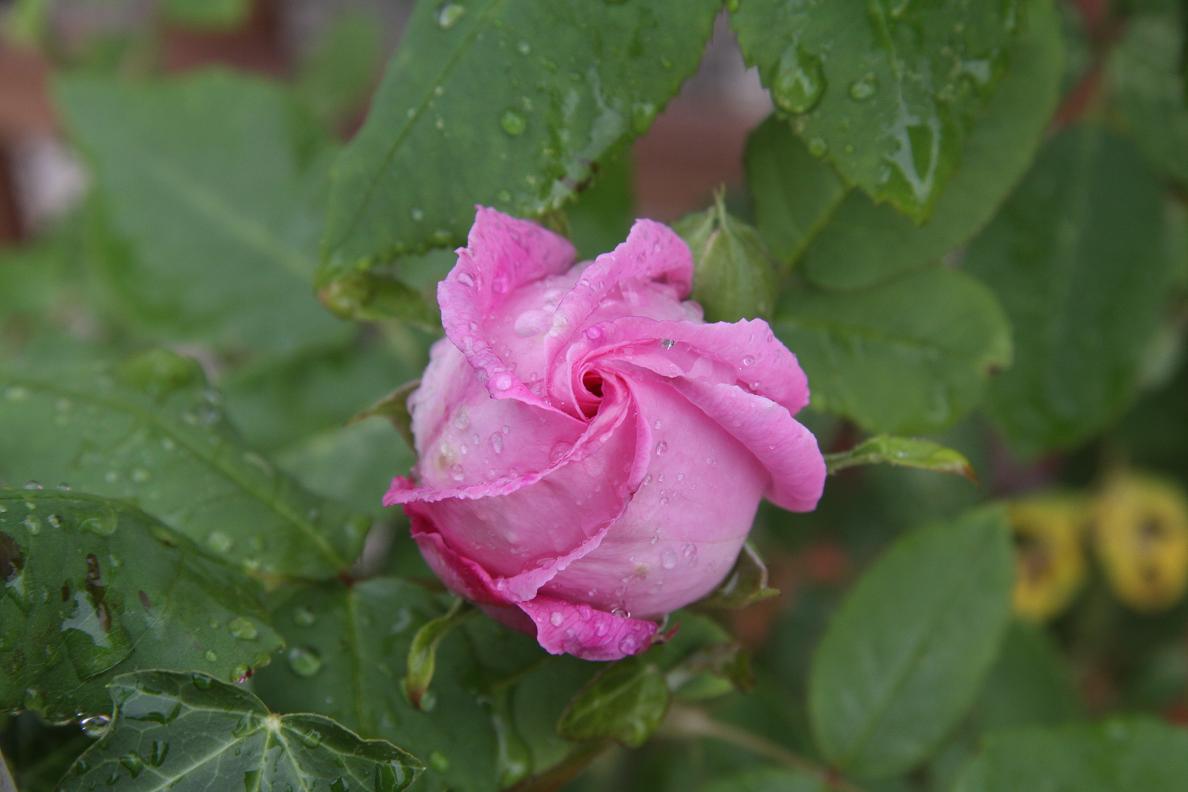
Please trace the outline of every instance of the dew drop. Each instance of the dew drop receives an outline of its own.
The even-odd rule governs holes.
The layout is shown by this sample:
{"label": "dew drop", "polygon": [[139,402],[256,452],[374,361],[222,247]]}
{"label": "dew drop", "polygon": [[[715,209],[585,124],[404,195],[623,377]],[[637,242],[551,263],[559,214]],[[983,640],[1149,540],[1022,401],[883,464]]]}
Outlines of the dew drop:
{"label": "dew drop", "polygon": [[513,109],[508,109],[502,115],[500,119],[500,125],[504,132],[513,137],[523,134],[527,126],[527,122],[523,115]]}
{"label": "dew drop", "polygon": [[877,80],[873,74],[868,74],[862,78],[854,81],[849,88],[849,96],[856,101],[864,101],[872,97],[877,91],[878,85]]}
{"label": "dew drop", "polygon": [[797,44],[786,49],[780,59],[772,88],[773,98],[780,108],[791,113],[804,113],[813,109],[819,101],[825,89],[826,85],[822,64],[819,58]]}
{"label": "dew drop", "polygon": [[466,9],[462,4],[454,2],[446,2],[439,7],[437,12],[436,19],[437,24],[442,30],[447,30],[453,27],[462,17],[465,13]]}
{"label": "dew drop", "polygon": [[666,441],[659,441],[655,447],[655,454],[660,457],[666,453],[668,449],[668,445]]}
{"label": "dew drop", "polygon": [[512,376],[506,373],[501,373],[495,377],[493,385],[498,390],[505,391],[512,387],[513,381]]}
{"label": "dew drop", "polygon": [[504,437],[499,433],[493,433],[490,437],[490,445],[494,454],[502,454],[504,449]]}
{"label": "dew drop", "polygon": [[564,620],[563,614],[559,611],[554,611],[550,614],[549,621],[550,619],[550,624],[556,627],[560,626]]}
{"label": "dew drop", "polygon": [[258,630],[255,624],[251,621],[243,617],[236,617],[229,622],[228,628],[233,637],[242,640],[255,640],[258,636]]}
{"label": "dew drop", "polygon": [[457,277],[458,282],[465,287],[470,288],[474,287],[475,281],[473,277],[467,272],[460,272]]}
{"label": "dew drop", "polygon": [[749,367],[755,363],[755,357],[748,355],[743,357],[741,362],[744,367]]}
{"label": "dew drop", "polygon": [[597,341],[602,338],[603,332],[600,328],[593,326],[586,329],[584,335],[591,341]]}
{"label": "dew drop", "polygon": [[105,715],[94,715],[83,718],[80,722],[80,726],[84,734],[88,737],[97,739],[105,735],[110,725],[110,718]]}
{"label": "dew drop", "polygon": [[461,482],[464,477],[464,470],[460,464],[455,464],[450,468],[451,478],[456,482]]}
{"label": "dew drop", "polygon": [[211,663],[217,662],[219,656],[212,650],[207,650],[204,654],[204,658]]}
{"label": "dew drop", "polygon": [[687,543],[682,546],[681,554],[684,559],[691,562],[697,555],[697,546],[691,543]]}
{"label": "dew drop", "polygon": [[665,548],[661,554],[661,565],[664,569],[669,570],[673,569],[677,564],[677,556],[675,551],[670,548]]}
{"label": "dew drop", "polygon": [[671,350],[676,343],[674,339],[665,338],[660,340],[660,345],[666,350]]}
{"label": "dew drop", "polygon": [[301,606],[295,609],[293,615],[293,620],[296,625],[304,627],[312,626],[316,621],[316,613],[307,607]]}
{"label": "dew drop", "polygon": [[230,551],[234,543],[233,539],[225,533],[218,531],[213,531],[207,538],[207,544],[210,549],[219,554],[224,554]]}
{"label": "dew drop", "polygon": [[307,678],[313,676],[319,672],[323,665],[322,659],[317,652],[310,648],[298,646],[294,646],[288,651],[287,660],[292,671],[299,676]]}

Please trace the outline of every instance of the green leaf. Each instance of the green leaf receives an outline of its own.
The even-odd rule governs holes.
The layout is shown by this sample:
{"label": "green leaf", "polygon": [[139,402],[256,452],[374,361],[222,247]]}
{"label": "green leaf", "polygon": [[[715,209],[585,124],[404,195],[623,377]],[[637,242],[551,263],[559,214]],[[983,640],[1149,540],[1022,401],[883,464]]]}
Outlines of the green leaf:
{"label": "green leaf", "polygon": [[849,773],[870,778],[893,776],[921,762],[966,712],[991,666],[1010,621],[1010,598],[1014,565],[1005,515],[1001,509],[990,508],[969,513],[953,523],[936,525],[905,536],[863,576],[833,618],[813,660],[809,683],[809,711],[817,743],[825,757]]}
{"label": "green leaf", "polygon": [[0,396],[0,477],[13,481],[67,482],[78,490],[131,500],[178,532],[240,569],[264,575],[330,577],[354,561],[371,520],[338,503],[314,496],[241,441],[224,417],[220,393],[207,387],[196,362],[160,350],[137,357],[117,367],[85,365],[63,368],[39,364],[36,368],[0,366],[5,387]]}
{"label": "green leaf", "polygon": [[421,709],[423,697],[428,690],[435,672],[437,648],[442,639],[464,618],[475,611],[468,609],[463,611],[463,601],[458,599],[446,613],[427,622],[419,628],[413,637],[409,650],[406,673],[403,682],[404,692],[414,707]]}
{"label": "green leaf", "polygon": [[574,747],[552,730],[565,703],[598,667],[570,658],[547,658],[530,637],[506,630],[488,619],[470,619],[437,651],[433,684],[416,710],[401,689],[412,639],[422,625],[446,612],[449,600],[395,578],[375,578],[348,587],[334,583],[295,589],[273,617],[289,646],[287,657],[254,676],[255,690],[275,710],[317,712],[331,717],[364,736],[388,739],[424,758],[429,767],[421,783],[428,789],[494,790],[545,770],[569,757]]}
{"label": "green leaf", "polygon": [[826,288],[861,288],[933,262],[960,246],[987,224],[1032,161],[1059,99],[1063,49],[1059,16],[1048,1],[1030,6],[1027,26],[1011,53],[1011,66],[969,133],[961,164],[939,198],[929,221],[920,226],[890,207],[878,205],[860,191],[851,191],[806,250],[799,269],[812,282]]}
{"label": "green leaf", "polygon": [[766,317],[770,315],[776,291],[775,272],[772,260],[758,232],[752,227],[730,216],[725,209],[723,196],[719,193],[714,207],[682,219],[673,228],[689,245],[695,265],[692,297],[704,307],[706,321],[735,321],[742,318]]}
{"label": "green leaf", "polygon": [[441,326],[436,306],[427,301],[423,294],[399,278],[394,267],[375,267],[365,271],[350,272],[323,283],[318,290],[318,298],[326,308],[339,317],[356,321],[380,321],[390,319],[406,321],[431,330]]}
{"label": "green leaf", "polygon": [[784,269],[788,270],[827,223],[847,195],[847,187],[834,170],[814,157],[782,118],[773,114],[751,133],[747,140],[744,158],[748,188],[753,199],[757,227]]}
{"label": "green leaf", "polygon": [[246,21],[251,7],[248,0],[163,0],[162,9],[167,20],[173,23],[196,28],[229,28],[237,26]]}
{"label": "green leaf", "polygon": [[1137,719],[1114,720],[1099,724],[1076,724],[1057,729],[1036,728],[1006,733],[990,738],[983,755],[972,761],[955,788],[955,792],[1011,792],[1042,789],[1046,792],[1133,792],[1137,790],[1176,790],[1188,788],[1188,731],[1152,720]]}
{"label": "green leaf", "polygon": [[714,0],[666,0],[650,3],[592,3],[582,0],[536,3],[477,0],[465,2],[418,3],[405,31],[403,42],[390,64],[364,126],[337,164],[324,247],[327,269],[336,274],[391,258],[461,241],[473,220],[474,204],[488,204],[521,216],[538,216],[559,206],[585,183],[594,166],[629,138],[646,130],[657,112],[695,69],[720,4]]}
{"label": "green leaf", "polygon": [[1015,329],[1015,365],[992,383],[988,411],[1014,445],[1026,452],[1073,445],[1102,428],[1122,410],[1134,393],[1143,351],[1154,333],[1166,298],[1171,263],[1163,248],[1159,188],[1133,147],[1094,128],[1071,129],[1048,143],[1031,173],[988,229],[970,246],[966,266],[996,290]]}
{"label": "green leaf", "polygon": [[240,679],[251,667],[268,664],[270,654],[282,644],[278,635],[263,621],[255,590],[236,574],[206,557],[186,540],[129,505],[88,495],[37,489],[20,491],[0,490],[0,661],[0,710],[19,708],[35,710],[54,722],[108,709],[104,686],[115,674],[142,668],[198,669],[224,679]]}
{"label": "green leaf", "polygon": [[275,715],[252,693],[201,674],[145,671],[118,677],[110,686],[116,713],[109,732],[74,764],[61,785],[62,792],[102,789],[116,785],[127,792],[150,792],[166,788],[259,790],[300,789],[309,792],[394,792],[408,787],[422,768],[416,758],[386,741],[362,739],[330,719],[314,714]]}
{"label": "green leaf", "polygon": [[907,2],[869,4],[858,0],[748,0],[732,7],[732,21],[748,63],[757,67],[778,108],[793,116],[792,124],[811,149],[829,159],[849,182],[862,188],[878,202],[887,202],[919,222],[927,218],[940,192],[963,159],[963,146],[970,121],[985,103],[1005,69],[1008,51],[1024,4],[1017,0],[986,4],[972,0],[946,0],[924,6]]}
{"label": "green leaf", "polygon": [[58,82],[56,95],[65,123],[93,165],[100,197],[115,231],[129,243],[133,255],[107,257],[104,267],[109,285],[131,314],[156,338],[270,352],[285,351],[347,334],[348,328],[326,313],[311,293],[324,167],[311,167],[306,177],[299,159],[299,126],[292,102],[279,88],[257,80],[222,72],[204,72],[182,78],[139,84],[96,77],[69,77]]}
{"label": "green leaf", "polygon": [[742,609],[756,603],[779,595],[779,590],[768,585],[768,569],[751,542],[746,542],[743,547],[733,567],[721,584],[705,599],[698,604],[704,607],[731,609]]}
{"label": "green leaf", "polygon": [[663,674],[657,666],[643,658],[634,657],[612,664],[593,678],[567,706],[557,725],[558,732],[564,737],[574,740],[613,739],[629,747],[640,747],[660,725],[667,711],[670,700],[669,690]]}
{"label": "green leaf", "polygon": [[569,226],[569,236],[577,249],[579,260],[592,260],[598,255],[611,250],[626,239],[635,216],[632,161],[630,157],[625,154],[601,164],[597,178],[593,185],[578,194],[576,201],[565,210]]}
{"label": "green leaf", "polygon": [[354,416],[352,422],[372,417],[382,417],[388,420],[404,440],[410,449],[415,449],[415,440],[412,430],[412,419],[408,404],[408,400],[422,382],[417,379],[406,382],[390,392],[374,403]]}
{"label": "green leaf", "polygon": [[749,769],[715,780],[701,788],[701,792],[829,792],[830,786],[822,779],[806,772],[779,767],[758,767]]}
{"label": "green leaf", "polygon": [[831,475],[853,466],[876,464],[885,464],[959,475],[976,482],[976,475],[968,460],[958,452],[930,440],[879,435],[865,440],[847,451],[825,455],[828,471]]}
{"label": "green leaf", "polygon": [[345,116],[361,107],[379,71],[382,53],[382,22],[373,15],[359,10],[345,12],[333,19],[306,59],[301,63],[294,88],[297,97],[323,124],[332,125],[343,120]]}
{"label": "green leaf", "polygon": [[847,416],[871,432],[928,433],[948,426],[981,401],[988,374],[1011,361],[1010,329],[999,305],[987,287],[963,273],[933,266],[863,290],[841,293],[804,288],[788,291],[778,307],[774,327],[779,336],[797,355],[808,376],[815,408]]}
{"label": "green leaf", "polygon": [[1124,36],[1112,52],[1108,68],[1111,103],[1120,115],[1130,135],[1155,167],[1184,185],[1188,186],[1188,92],[1185,81],[1183,54],[1188,12],[1172,3],[1167,3],[1162,14],[1137,14],[1127,19]]}
{"label": "green leaf", "polygon": [[1084,717],[1084,709],[1070,667],[1051,637],[1039,626],[1015,621],[1009,630],[999,655],[987,678],[973,712],[980,730],[993,731],[1032,725],[1054,725]]}

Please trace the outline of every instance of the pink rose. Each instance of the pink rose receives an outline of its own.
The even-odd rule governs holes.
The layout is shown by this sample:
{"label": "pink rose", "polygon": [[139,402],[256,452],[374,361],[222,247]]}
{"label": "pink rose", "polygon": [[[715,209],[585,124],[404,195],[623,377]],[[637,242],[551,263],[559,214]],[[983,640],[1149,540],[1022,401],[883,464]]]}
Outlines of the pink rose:
{"label": "pink rose", "polygon": [[437,291],[446,338],[436,342],[421,385],[409,400],[419,459],[411,479],[395,478],[384,505],[403,504],[421,553],[447,586],[508,625],[534,634],[546,650],[593,660],[617,659],[644,650],[656,635],[658,617],[707,595],[729,572],[751,527],[761,497],[795,511],[813,510],[822,492],[825,467],[814,436],[792,416],[808,402],[807,381],[795,358],[762,320],[705,324],[698,304],[687,301],[693,272],[690,250],[678,236],[661,224],[639,219],[623,244],[593,261],[574,265],[575,250],[567,240],[535,225],[480,207],[467,244]]}

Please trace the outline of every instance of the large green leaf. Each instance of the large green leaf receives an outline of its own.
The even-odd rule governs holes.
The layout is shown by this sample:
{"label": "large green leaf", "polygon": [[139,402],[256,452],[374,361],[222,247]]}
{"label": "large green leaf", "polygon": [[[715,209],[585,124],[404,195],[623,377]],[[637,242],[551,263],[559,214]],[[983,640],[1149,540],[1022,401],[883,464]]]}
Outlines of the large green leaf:
{"label": "large green leaf", "polygon": [[824,779],[811,775],[805,771],[772,766],[763,766],[736,773],[714,780],[702,788],[702,792],[827,792],[831,787]]}
{"label": "large green leaf", "polygon": [[148,516],[125,504],[88,495],[36,489],[0,492],[0,710],[19,708],[33,709],[56,721],[108,709],[104,686],[115,674],[145,668],[200,669],[223,679],[239,679],[253,666],[264,665],[282,641],[262,619],[256,595],[248,583]]}
{"label": "large green leaf", "polygon": [[287,711],[310,711],[327,715],[367,737],[387,738],[428,761],[429,768],[422,783],[426,789],[496,790],[565,759],[572,747],[552,731],[567,700],[599,667],[569,658],[547,658],[529,637],[510,632],[483,618],[476,618],[445,636],[436,653],[434,679],[418,710],[407,701],[402,686],[410,644],[421,625],[445,613],[449,600],[395,578],[376,578],[347,587],[336,583],[296,590],[274,616],[289,645],[287,658],[255,676],[256,690],[272,708]]}
{"label": "large green leaf", "polygon": [[1019,0],[989,3],[972,0],[945,0],[930,4],[852,0],[746,0],[733,6],[732,20],[747,61],[757,67],[778,108],[794,117],[791,122],[810,147],[832,162],[848,181],[862,188],[877,201],[889,203],[918,221],[926,218],[941,191],[962,160],[967,127],[1002,75],[1024,3]]}
{"label": "large green leaf", "polygon": [[894,433],[930,432],[948,426],[982,399],[988,373],[1009,363],[1011,356],[1009,326],[992,293],[971,277],[943,267],[932,267],[862,290],[847,292],[824,291],[808,287],[788,291],[776,312],[775,328],[780,337],[797,355],[808,375],[815,408],[845,415],[871,431]]}
{"label": "large green leaf", "polygon": [[1030,729],[1007,733],[990,739],[983,755],[972,761],[955,788],[955,792],[1013,792],[1042,789],[1046,792],[1135,792],[1139,790],[1166,791],[1188,789],[1188,732],[1153,720],[1134,719],[1108,721],[1099,725],[1079,724],[1056,729]]}
{"label": "large green leaf", "polygon": [[243,442],[224,417],[220,394],[206,386],[196,362],[165,352],[153,352],[114,367],[85,365],[61,369],[10,366],[2,369],[4,387],[0,394],[0,477],[12,481],[36,480],[52,486],[64,481],[79,490],[128,499],[216,555],[245,570],[265,575],[332,576],[353,562],[371,520],[337,503],[311,494]]}
{"label": "large green leaf", "polygon": [[803,141],[799,140],[789,125],[780,116],[772,115],[751,133],[747,140],[744,158],[748,188],[753,199],[757,227],[785,270],[798,259],[810,242],[815,238],[847,196],[847,188],[833,168],[813,157]]}
{"label": "large green leaf", "polygon": [[799,269],[813,282],[824,287],[853,288],[869,285],[899,273],[931,263],[969,239],[988,222],[1031,163],[1058,100],[1062,67],[1062,42],[1059,19],[1050,2],[1040,2],[1032,7],[1027,29],[1013,49],[1010,69],[969,132],[961,165],[943,191],[930,218],[922,227],[888,206],[879,206],[861,191],[852,190],[805,252]]}
{"label": "large green leaf", "polygon": [[1124,37],[1112,53],[1109,65],[1110,100],[1121,116],[1130,134],[1154,166],[1184,185],[1188,185],[1188,96],[1184,73],[1183,58],[1188,10],[1168,2],[1162,14],[1139,14],[1127,20]]}
{"label": "large green leaf", "polygon": [[108,733],[76,762],[59,787],[65,792],[79,792],[117,787],[126,792],[155,792],[159,790],[301,790],[305,792],[396,792],[409,786],[422,766],[415,757],[385,741],[361,739],[329,718],[312,714],[273,715],[256,696],[242,688],[222,683],[200,674],[152,671],[120,675],[110,686],[116,715]]}
{"label": "large green leaf", "polygon": [[311,169],[306,179],[299,157],[300,131],[292,103],[280,89],[260,81],[223,72],[208,72],[144,85],[98,77],[70,77],[57,84],[58,105],[71,132],[93,164],[101,201],[117,233],[129,243],[130,255],[108,257],[104,267],[112,289],[148,332],[161,339],[214,343],[231,349],[287,350],[343,334],[347,329],[320,306],[311,292],[326,166]]}
{"label": "large green leaf", "polygon": [[855,775],[882,778],[905,771],[925,758],[968,709],[991,666],[1009,623],[1014,563],[1005,516],[1001,509],[990,508],[970,513],[950,524],[940,524],[906,535],[864,575],[833,618],[813,660],[809,684],[809,711],[817,744],[827,759]]}
{"label": "large green leaf", "polygon": [[992,383],[988,409],[1014,445],[1027,452],[1076,444],[1117,416],[1133,394],[1143,351],[1153,334],[1165,301],[1171,263],[1162,246],[1162,214],[1158,186],[1132,145],[1092,128],[1076,128],[1050,141],[1031,173],[984,234],[971,245],[966,264],[998,293],[1015,329],[1015,365]]}
{"label": "large green leaf", "polygon": [[594,164],[628,138],[647,129],[655,115],[696,66],[720,4],[715,0],[663,0],[647,3],[597,3],[575,0],[542,3],[529,0],[451,0],[417,5],[363,127],[338,161],[324,245],[329,277],[365,264],[462,240],[472,221],[475,203],[490,204],[519,215],[538,215],[559,206],[589,178]]}

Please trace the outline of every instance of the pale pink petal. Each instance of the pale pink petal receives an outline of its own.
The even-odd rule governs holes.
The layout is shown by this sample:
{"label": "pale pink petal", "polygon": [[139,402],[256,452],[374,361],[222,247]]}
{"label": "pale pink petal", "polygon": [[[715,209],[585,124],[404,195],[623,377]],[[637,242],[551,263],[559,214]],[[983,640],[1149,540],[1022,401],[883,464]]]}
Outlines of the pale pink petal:
{"label": "pale pink petal", "polygon": [[544,407],[539,397],[530,391],[515,371],[515,361],[505,359],[492,344],[488,325],[500,312],[509,295],[525,285],[566,271],[573,262],[576,253],[569,241],[530,222],[514,219],[489,208],[479,207],[466,247],[458,251],[458,262],[438,288],[437,294],[446,335],[464,354],[494,398],[514,398]]}
{"label": "pale pink petal", "polygon": [[673,389],[670,381],[638,368],[627,377],[637,409],[639,431],[647,436],[639,442],[646,448],[647,473],[622,517],[612,525],[597,548],[572,564],[543,587],[541,593],[575,601],[583,601],[607,610],[618,608],[643,617],[659,616],[705,595],[729,572],[749,530],[769,475],[754,455],[726,430]]}
{"label": "pale pink petal", "polygon": [[780,404],[733,386],[678,379],[673,381],[673,387],[749,450],[766,469],[771,480],[765,496],[778,506],[793,511],[810,511],[815,508],[823,490],[826,473],[826,467],[815,437]]}
{"label": "pale pink petal", "polygon": [[809,403],[809,393],[807,379],[794,354],[777,339],[766,322],[760,319],[744,320],[732,323],[697,324],[689,322],[668,322],[633,316],[619,319],[603,326],[604,336],[601,348],[592,350],[589,356],[625,360],[664,376],[711,382],[737,384],[780,404],[793,415]]}
{"label": "pale pink petal", "polygon": [[534,600],[518,603],[535,625],[538,643],[551,654],[569,654],[585,660],[604,661],[616,660],[642,652],[651,645],[659,626],[652,621],[624,616],[596,609],[584,604],[575,604],[565,600],[538,595]]}

